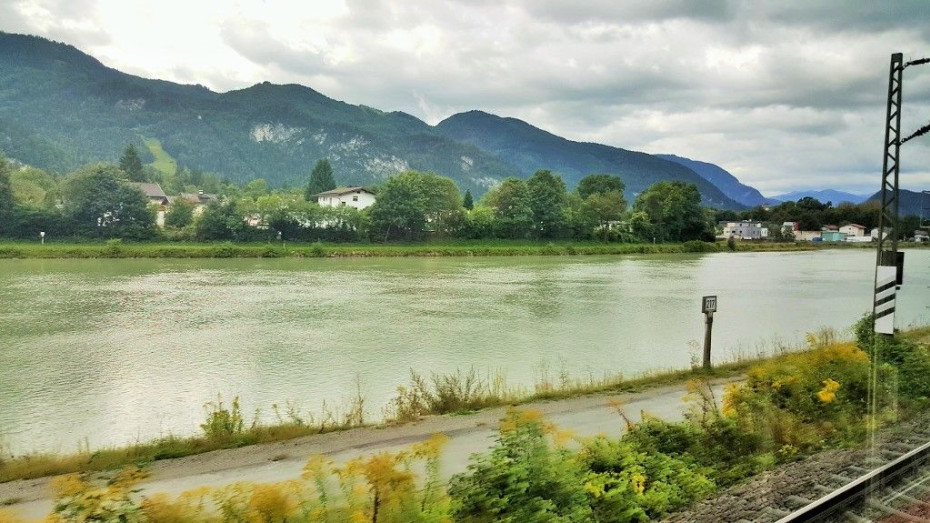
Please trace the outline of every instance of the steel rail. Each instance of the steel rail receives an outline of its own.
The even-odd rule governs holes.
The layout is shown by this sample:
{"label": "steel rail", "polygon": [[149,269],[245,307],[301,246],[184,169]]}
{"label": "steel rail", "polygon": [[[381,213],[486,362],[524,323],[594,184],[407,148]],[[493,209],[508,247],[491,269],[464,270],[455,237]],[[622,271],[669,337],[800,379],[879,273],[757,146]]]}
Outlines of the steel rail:
{"label": "steel rail", "polygon": [[820,521],[844,508],[865,500],[866,496],[895,479],[907,473],[930,459],[930,441],[899,457],[893,461],[874,470],[835,491],[792,513],[779,519],[777,523],[795,523]]}

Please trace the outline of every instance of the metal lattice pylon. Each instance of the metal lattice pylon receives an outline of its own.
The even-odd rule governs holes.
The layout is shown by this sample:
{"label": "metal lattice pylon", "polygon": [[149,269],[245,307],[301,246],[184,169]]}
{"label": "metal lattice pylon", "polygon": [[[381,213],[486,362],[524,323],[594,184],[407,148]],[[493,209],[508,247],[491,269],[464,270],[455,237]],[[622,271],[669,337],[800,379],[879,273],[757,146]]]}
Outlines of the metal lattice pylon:
{"label": "metal lattice pylon", "polygon": [[875,321],[874,332],[885,334],[893,334],[895,303],[895,285],[888,285],[889,274],[897,281],[899,194],[899,157],[901,141],[901,113],[903,65],[903,53],[896,53],[891,56],[885,130],[881,206],[877,231],[878,242],[874,289],[873,312]]}

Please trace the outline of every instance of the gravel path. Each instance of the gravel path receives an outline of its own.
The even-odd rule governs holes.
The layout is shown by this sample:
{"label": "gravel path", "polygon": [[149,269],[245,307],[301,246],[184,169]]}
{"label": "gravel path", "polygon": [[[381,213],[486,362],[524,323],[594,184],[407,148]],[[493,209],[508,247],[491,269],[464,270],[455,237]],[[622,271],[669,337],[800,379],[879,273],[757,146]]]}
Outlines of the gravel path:
{"label": "gravel path", "polygon": [[[241,481],[273,482],[299,478],[302,468],[310,454],[323,454],[337,464],[362,455],[397,451],[437,433],[444,433],[450,438],[443,451],[441,459],[441,474],[446,479],[453,474],[464,471],[472,454],[485,451],[494,443],[499,421],[505,415],[507,407],[482,410],[470,415],[429,417],[417,422],[385,427],[367,427],[304,437],[288,441],[217,451],[181,458],[156,462],[148,468],[152,475],[140,485],[143,494],[158,492],[176,494],[202,486],[217,487]],[[620,401],[626,415],[635,423],[644,411],[652,416],[671,421],[683,419],[685,383],[635,393],[603,394],[520,405],[520,409],[538,410],[549,420],[579,436],[591,436],[603,433],[617,437],[625,431],[625,424],[610,403]],[[11,507],[24,518],[41,519],[51,511],[53,503],[48,485],[50,478],[0,483],[0,505],[6,500],[17,500]],[[740,378],[713,381],[718,398],[724,385]]]}

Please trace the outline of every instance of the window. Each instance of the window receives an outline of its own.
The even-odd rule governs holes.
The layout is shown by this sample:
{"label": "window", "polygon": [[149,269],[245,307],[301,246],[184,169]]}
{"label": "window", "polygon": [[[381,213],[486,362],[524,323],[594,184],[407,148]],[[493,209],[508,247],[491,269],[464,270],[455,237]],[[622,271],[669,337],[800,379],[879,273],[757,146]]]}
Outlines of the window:
{"label": "window", "polygon": [[357,202],[358,200],[358,195],[353,195],[352,201]]}

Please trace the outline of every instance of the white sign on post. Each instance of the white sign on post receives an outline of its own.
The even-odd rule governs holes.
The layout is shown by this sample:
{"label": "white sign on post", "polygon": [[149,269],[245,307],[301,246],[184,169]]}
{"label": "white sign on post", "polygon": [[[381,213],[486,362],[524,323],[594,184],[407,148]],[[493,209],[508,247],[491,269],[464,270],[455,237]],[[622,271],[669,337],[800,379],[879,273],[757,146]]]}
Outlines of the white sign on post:
{"label": "white sign on post", "polygon": [[716,312],[717,308],[717,296],[716,295],[712,296],[704,296],[702,302],[702,313],[709,313]]}

